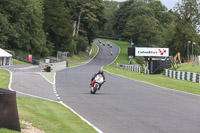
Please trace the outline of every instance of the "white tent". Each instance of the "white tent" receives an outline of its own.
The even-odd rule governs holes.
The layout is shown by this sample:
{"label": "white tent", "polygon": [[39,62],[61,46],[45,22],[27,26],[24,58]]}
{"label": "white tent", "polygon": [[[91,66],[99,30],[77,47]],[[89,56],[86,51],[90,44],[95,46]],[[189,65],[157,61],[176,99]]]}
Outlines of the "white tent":
{"label": "white tent", "polygon": [[3,64],[3,66],[7,65],[11,65],[12,63],[12,55],[0,48],[0,66],[2,66]]}

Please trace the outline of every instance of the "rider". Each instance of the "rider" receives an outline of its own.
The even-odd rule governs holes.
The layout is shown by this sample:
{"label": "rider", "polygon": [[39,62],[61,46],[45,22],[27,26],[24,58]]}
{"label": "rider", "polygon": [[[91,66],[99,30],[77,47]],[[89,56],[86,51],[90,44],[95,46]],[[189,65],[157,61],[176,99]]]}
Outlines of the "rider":
{"label": "rider", "polygon": [[[92,83],[95,77],[99,74],[101,74],[103,77],[104,83],[105,81],[105,77],[102,69],[99,69],[101,70],[97,73],[93,75],[95,76],[92,77],[90,85],[92,84],[94,83]],[[99,88],[100,89],[102,85],[102,83]]]}

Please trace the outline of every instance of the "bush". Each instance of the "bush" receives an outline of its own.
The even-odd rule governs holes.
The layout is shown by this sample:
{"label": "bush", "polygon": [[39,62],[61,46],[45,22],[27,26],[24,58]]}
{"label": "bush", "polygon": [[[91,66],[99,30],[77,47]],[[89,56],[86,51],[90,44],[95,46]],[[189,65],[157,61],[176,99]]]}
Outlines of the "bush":
{"label": "bush", "polygon": [[89,44],[89,42],[87,38],[82,36],[79,37],[74,40],[77,42],[76,44],[77,54],[79,51],[83,51],[84,52],[88,46]]}
{"label": "bush", "polygon": [[142,56],[137,56],[136,58],[135,56],[135,60],[138,64],[142,65],[143,61],[145,61],[145,58]]}
{"label": "bush", "polygon": [[15,52],[11,50],[4,49],[5,51],[9,53],[13,56],[15,55]]}

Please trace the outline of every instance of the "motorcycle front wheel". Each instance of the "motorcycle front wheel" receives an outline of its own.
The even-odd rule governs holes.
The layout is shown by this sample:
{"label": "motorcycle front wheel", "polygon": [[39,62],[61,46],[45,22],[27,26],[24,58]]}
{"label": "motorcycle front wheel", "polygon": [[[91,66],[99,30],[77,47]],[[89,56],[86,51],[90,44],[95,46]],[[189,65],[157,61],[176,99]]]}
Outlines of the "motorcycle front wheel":
{"label": "motorcycle front wheel", "polygon": [[95,94],[97,90],[98,86],[98,85],[99,84],[95,83],[93,88],[92,88],[90,92],[92,93],[90,94]]}

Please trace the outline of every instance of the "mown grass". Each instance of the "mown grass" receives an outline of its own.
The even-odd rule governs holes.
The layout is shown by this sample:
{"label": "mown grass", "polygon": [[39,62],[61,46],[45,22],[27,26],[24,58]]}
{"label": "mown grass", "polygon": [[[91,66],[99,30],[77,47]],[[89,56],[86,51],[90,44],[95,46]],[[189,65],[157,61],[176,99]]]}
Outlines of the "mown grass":
{"label": "mown grass", "polygon": [[93,43],[92,44],[92,49],[93,49],[91,54],[89,57],[88,54],[85,52],[81,52],[77,55],[73,55],[72,57],[68,57],[68,59],[67,59],[69,63],[69,65],[68,63],[69,67],[76,66],[83,62],[90,61],[88,60],[92,59],[97,52],[98,51],[98,47]]}
{"label": "mown grass", "polygon": [[13,130],[5,129],[4,129],[0,129],[0,133],[21,133]]}
{"label": "mown grass", "polygon": [[121,49],[121,51],[116,61],[112,64],[108,66],[104,66],[103,69],[112,73],[126,77],[133,79],[142,81],[157,85],[163,87],[172,89],[182,91],[191,93],[196,94],[200,94],[200,84],[191,82],[189,81],[174,79],[172,79],[161,74],[157,75],[146,75],[134,72],[121,69],[116,68],[116,64],[119,63],[128,63],[127,54],[127,48],[131,45],[127,42],[117,41],[114,40],[102,39],[100,40],[108,41],[112,42],[118,45]]}
{"label": "mown grass", "polygon": [[11,59],[13,60],[13,65],[32,65],[29,63],[23,62],[15,59]]}
{"label": "mown grass", "polygon": [[4,89],[8,89],[9,79],[10,79],[9,72],[6,70],[0,69],[0,88]]}
{"label": "mown grass", "polygon": [[19,115],[20,119],[22,119],[30,122],[33,123],[33,126],[37,127],[42,130],[43,130],[48,133],[63,132],[71,132],[78,133],[83,132],[87,133],[88,132],[92,133],[96,131],[72,112],[68,109],[60,104],[55,102],[51,102],[43,100],[38,99],[28,98],[18,97],[17,100]]}
{"label": "mown grass", "polygon": [[180,63],[182,64],[178,66],[181,66],[175,70],[179,71],[183,71],[190,72],[200,73],[200,66],[194,66],[196,65],[192,66],[192,63]]}
{"label": "mown grass", "polygon": [[53,84],[55,80],[54,77],[55,79],[54,74],[54,72],[39,72],[39,74],[40,74],[47,78],[49,81],[50,82]]}
{"label": "mown grass", "polygon": [[[83,121],[76,115],[68,109],[60,104],[55,102],[51,102],[43,100],[30,98],[18,97],[17,98],[18,111],[20,120],[25,120],[30,122],[34,125],[33,126],[45,131],[47,133],[62,133],[69,132],[78,133],[82,132],[85,133],[91,132],[90,133],[96,132],[93,128]],[[0,70],[0,85],[4,84],[2,88],[8,88],[9,80],[9,72],[5,70]],[[0,133],[15,133],[17,132],[13,131],[6,129],[0,129]],[[21,126],[22,128],[25,126]]]}

